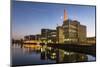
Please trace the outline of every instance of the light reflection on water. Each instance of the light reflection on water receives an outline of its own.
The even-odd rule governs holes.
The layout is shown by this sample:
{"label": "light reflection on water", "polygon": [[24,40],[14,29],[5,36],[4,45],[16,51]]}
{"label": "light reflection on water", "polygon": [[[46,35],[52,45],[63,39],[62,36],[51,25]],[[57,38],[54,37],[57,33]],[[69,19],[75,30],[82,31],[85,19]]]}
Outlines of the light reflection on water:
{"label": "light reflection on water", "polygon": [[25,45],[22,47],[18,45],[13,45],[12,48],[12,65],[31,65],[44,64],[59,63],[67,63],[76,62],[80,62],[95,61],[96,59],[96,58],[90,55],[83,54],[72,52],[66,51],[61,49],[53,48],[45,46],[35,45]]}

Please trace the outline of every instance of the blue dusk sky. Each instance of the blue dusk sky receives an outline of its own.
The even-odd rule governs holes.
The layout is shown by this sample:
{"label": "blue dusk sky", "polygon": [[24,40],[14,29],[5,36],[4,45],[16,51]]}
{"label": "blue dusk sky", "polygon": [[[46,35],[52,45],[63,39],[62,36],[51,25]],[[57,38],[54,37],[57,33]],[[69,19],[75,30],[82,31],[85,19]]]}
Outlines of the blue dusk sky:
{"label": "blue dusk sky", "polygon": [[79,24],[86,25],[87,27],[87,36],[90,37],[95,36],[95,22],[96,24],[95,19],[96,21],[95,14],[95,6],[84,6],[78,5],[58,4],[41,3],[33,2],[16,1],[13,1],[12,6],[12,13],[11,11],[12,15],[11,13],[12,17],[11,15],[12,20],[11,25],[12,23],[12,37],[16,39],[24,38],[22,37],[26,35],[32,35],[39,34],[41,33],[41,29],[44,28],[52,29],[56,29],[58,23],[59,26],[61,26],[63,23],[64,10],[65,8],[68,15],[68,18],[73,20],[77,20],[81,23]]}

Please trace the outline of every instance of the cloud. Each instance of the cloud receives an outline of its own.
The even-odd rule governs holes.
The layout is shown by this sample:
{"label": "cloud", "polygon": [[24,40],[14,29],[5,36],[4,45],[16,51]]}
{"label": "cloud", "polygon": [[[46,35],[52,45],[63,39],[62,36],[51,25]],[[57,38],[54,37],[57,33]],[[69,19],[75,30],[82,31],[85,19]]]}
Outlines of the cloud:
{"label": "cloud", "polygon": [[63,19],[62,15],[60,18],[61,19]]}

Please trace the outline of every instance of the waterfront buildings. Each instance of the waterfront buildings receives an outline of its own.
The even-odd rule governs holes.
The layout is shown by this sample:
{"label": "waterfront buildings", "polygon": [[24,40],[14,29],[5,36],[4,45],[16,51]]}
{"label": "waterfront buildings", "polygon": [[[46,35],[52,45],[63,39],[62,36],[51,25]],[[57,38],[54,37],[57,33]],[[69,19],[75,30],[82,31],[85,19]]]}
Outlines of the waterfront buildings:
{"label": "waterfront buildings", "polygon": [[76,20],[72,20],[68,19],[68,15],[65,9],[64,10],[64,18],[62,26],[58,26],[57,25],[56,30],[46,29],[41,29],[41,35],[42,39],[41,37],[42,40],[46,40],[51,43],[66,43],[70,44],[75,43],[73,44],[82,43],[86,42],[86,26],[81,24],[80,23],[80,22]]}
{"label": "waterfront buildings", "polygon": [[57,26],[56,29],[47,29],[45,28],[41,29],[41,34],[33,35],[29,35],[24,37],[24,40],[34,40],[44,43],[52,43],[67,44],[82,44],[93,43],[94,44],[96,39],[94,38],[88,38],[86,37],[87,33],[86,35],[87,31],[87,30],[86,26],[81,24],[82,23],[77,20],[73,20],[68,18],[68,15],[65,9],[64,10],[64,19],[61,26]]}
{"label": "waterfront buildings", "polygon": [[68,19],[68,16],[65,9],[64,10],[64,20],[62,26],[57,26],[57,42],[60,43],[66,43],[70,44],[75,43],[73,44],[77,43],[75,44],[79,43],[83,43],[86,42],[86,26],[81,24],[80,23],[80,22],[76,20],[72,20]]}

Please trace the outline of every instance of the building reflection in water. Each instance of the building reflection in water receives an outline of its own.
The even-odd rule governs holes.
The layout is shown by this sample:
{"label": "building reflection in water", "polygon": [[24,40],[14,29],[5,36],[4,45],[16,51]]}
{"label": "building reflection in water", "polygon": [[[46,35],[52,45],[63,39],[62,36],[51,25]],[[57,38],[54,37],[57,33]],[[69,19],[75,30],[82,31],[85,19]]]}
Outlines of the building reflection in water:
{"label": "building reflection in water", "polygon": [[71,62],[69,63],[74,62],[83,62],[88,61],[88,59],[87,55],[78,53],[70,52],[63,50],[55,48],[48,47],[44,47],[44,45],[41,49],[41,60],[47,60],[47,59],[51,60],[55,60],[57,64],[58,63],[62,63],[66,62],[68,63]]}
{"label": "building reflection in water", "polygon": [[49,64],[54,63],[64,63],[79,62],[84,62],[91,61],[95,61],[95,57],[91,55],[78,53],[67,51],[61,49],[49,47],[45,45],[38,45],[30,44],[27,44],[23,45],[23,47],[20,47],[20,45],[13,45],[12,49],[13,53],[12,51],[13,60],[14,62],[13,63],[14,65],[18,64],[18,65],[33,64],[48,64],[51,63]]}
{"label": "building reflection in water", "polygon": [[28,54],[28,53],[31,54],[34,52],[36,53],[40,53],[41,46],[39,45],[29,44],[25,44],[24,46],[23,44],[22,50],[23,48],[23,53]]}
{"label": "building reflection in water", "polygon": [[69,52],[61,49],[53,48],[45,46],[35,45],[25,45],[21,48],[23,49],[23,53],[27,54],[25,53],[29,54],[27,53],[32,54],[33,52],[38,53],[40,53],[40,59],[43,60],[55,60],[57,64],[58,63],[63,63],[67,62],[65,63],[78,62],[83,62],[88,61],[88,59],[87,55],[73,52]]}

